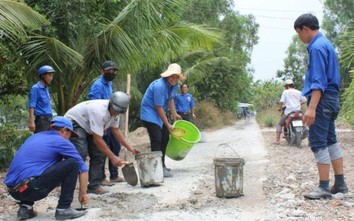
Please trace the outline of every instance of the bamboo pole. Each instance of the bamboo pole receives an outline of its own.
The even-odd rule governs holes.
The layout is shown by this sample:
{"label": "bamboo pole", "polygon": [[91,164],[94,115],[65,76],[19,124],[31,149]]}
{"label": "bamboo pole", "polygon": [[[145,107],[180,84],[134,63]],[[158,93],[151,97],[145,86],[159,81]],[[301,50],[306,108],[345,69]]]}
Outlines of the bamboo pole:
{"label": "bamboo pole", "polygon": [[[125,138],[127,138],[128,133],[129,129],[128,129],[129,113],[129,108],[128,106],[125,116]],[[129,94],[130,94],[130,92],[131,78],[130,74],[127,74],[127,84],[126,93]]]}

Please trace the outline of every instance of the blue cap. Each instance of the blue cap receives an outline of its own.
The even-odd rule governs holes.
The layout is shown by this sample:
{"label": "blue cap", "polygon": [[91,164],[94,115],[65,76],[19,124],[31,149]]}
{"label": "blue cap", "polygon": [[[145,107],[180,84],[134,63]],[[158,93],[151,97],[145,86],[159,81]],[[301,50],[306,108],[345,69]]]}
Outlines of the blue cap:
{"label": "blue cap", "polygon": [[62,116],[57,116],[53,118],[50,123],[51,123],[51,127],[57,127],[66,128],[72,132],[72,137],[79,137],[79,135],[73,130],[73,126],[71,121],[67,118]]}

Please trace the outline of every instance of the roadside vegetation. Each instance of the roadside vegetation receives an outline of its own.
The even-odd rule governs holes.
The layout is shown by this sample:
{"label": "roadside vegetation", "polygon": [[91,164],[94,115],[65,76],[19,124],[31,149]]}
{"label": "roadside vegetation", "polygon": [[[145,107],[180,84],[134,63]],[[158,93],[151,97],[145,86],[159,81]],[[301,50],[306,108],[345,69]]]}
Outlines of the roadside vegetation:
{"label": "roadside vegetation", "polygon": [[[218,127],[231,119],[237,107],[237,101],[251,102],[250,86],[252,82],[252,71],[247,68],[251,61],[250,57],[254,46],[257,42],[258,25],[252,15],[244,16],[235,11],[232,0],[153,0],[143,0],[99,1],[95,0],[79,1],[70,1],[54,0],[50,1],[30,0],[19,1],[0,0],[0,16],[7,21],[0,23],[1,34],[0,39],[0,95],[4,103],[0,104],[3,122],[0,126],[3,130],[0,135],[1,140],[22,128],[27,128],[27,95],[30,88],[38,79],[36,73],[39,67],[46,64],[53,66],[56,71],[50,88],[53,104],[53,110],[60,115],[76,104],[87,99],[87,89],[98,76],[103,61],[112,60],[116,62],[119,70],[114,83],[114,90],[126,91],[126,75],[131,74],[131,101],[129,117],[129,131],[141,126],[139,115],[141,99],[148,85],[161,74],[171,62],[179,63],[187,77],[190,90],[196,100],[198,118],[196,124],[203,128],[212,126]],[[10,160],[19,146],[12,143],[2,144],[1,148],[7,151],[1,156]],[[23,115],[14,120],[10,115],[23,109]],[[9,101],[13,101],[18,104],[12,107]],[[1,169],[6,169],[6,163],[2,163]],[[203,113],[203,108],[207,108],[207,114]]]}
{"label": "roadside vegetation", "polygon": [[[28,125],[27,98],[30,87],[38,80],[36,72],[39,67],[46,64],[53,66],[56,72],[50,89],[53,103],[53,110],[60,115],[79,102],[87,100],[87,89],[99,75],[99,71],[104,60],[114,60],[118,65],[119,70],[114,83],[114,90],[126,91],[126,75],[131,74],[131,94],[132,98],[129,115],[129,131],[141,126],[139,115],[141,99],[148,85],[172,62],[179,63],[186,75],[190,93],[195,97],[197,118],[193,121],[200,129],[217,128],[232,124],[236,118],[239,103],[252,103],[256,113],[256,119],[262,127],[273,127],[280,117],[276,106],[283,89],[282,80],[289,78],[294,78],[296,88],[301,90],[307,62],[306,46],[294,38],[288,49],[287,56],[284,60],[284,69],[268,75],[273,79],[264,81],[255,81],[250,66],[253,47],[258,41],[258,25],[253,15],[240,15],[233,0],[137,0],[103,1],[99,0],[75,1],[51,0],[53,1],[27,0],[22,1],[0,0],[0,16],[7,21],[0,24],[0,141],[0,170],[5,170],[14,153],[20,145],[30,134],[26,129]],[[340,53],[341,74],[342,84],[341,91],[342,119],[354,127],[354,82],[353,78],[354,44],[354,19],[352,15],[353,2],[346,1],[324,0],[325,12],[322,28]]]}

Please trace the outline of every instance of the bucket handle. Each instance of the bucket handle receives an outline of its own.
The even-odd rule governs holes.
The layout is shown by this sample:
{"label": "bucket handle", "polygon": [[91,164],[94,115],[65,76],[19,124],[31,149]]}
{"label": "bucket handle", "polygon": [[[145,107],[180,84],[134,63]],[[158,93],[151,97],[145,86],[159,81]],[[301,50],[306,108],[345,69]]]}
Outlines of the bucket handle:
{"label": "bucket handle", "polygon": [[[239,154],[232,148],[230,144],[226,143],[222,143],[218,145],[218,147],[223,146],[225,146],[231,149],[233,153],[235,153],[238,158],[240,158]],[[214,155],[214,159],[215,157],[215,156],[217,152],[217,150]]]}

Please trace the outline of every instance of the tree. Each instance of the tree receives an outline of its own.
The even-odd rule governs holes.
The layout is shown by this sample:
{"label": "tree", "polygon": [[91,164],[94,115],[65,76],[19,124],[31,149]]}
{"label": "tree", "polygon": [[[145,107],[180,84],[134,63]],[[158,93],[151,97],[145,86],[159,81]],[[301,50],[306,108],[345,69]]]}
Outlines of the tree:
{"label": "tree", "polygon": [[12,1],[2,1],[0,3],[0,74],[0,96],[4,97],[8,95],[25,94],[28,86],[26,80],[26,76],[24,70],[24,65],[23,60],[19,59],[20,55],[17,51],[17,47],[27,40],[28,35],[39,30],[44,25],[48,24],[48,23],[43,16],[33,10],[25,4]]}
{"label": "tree", "polygon": [[284,69],[282,70],[278,70],[276,75],[277,77],[283,79],[281,80],[291,79],[294,81],[296,89],[297,88],[303,88],[304,78],[307,68],[308,54],[306,46],[298,37],[296,34],[292,39],[292,43],[289,46],[286,52],[287,56],[284,60]]}
{"label": "tree", "polygon": [[[80,30],[75,34],[63,35],[63,41],[59,40],[60,33],[69,33],[78,26],[69,22],[70,15],[75,14],[80,18],[81,13],[89,13],[81,18],[90,19],[90,8],[94,5],[100,5],[102,1],[63,1],[57,0],[49,3],[54,9],[58,9],[62,14],[54,19],[50,19],[56,24],[47,28],[40,34],[32,36],[26,44],[22,46],[21,51],[25,60],[29,62],[27,69],[29,73],[33,72],[40,66],[44,64],[50,64],[57,70],[52,85],[52,92],[57,95],[55,101],[58,114],[64,114],[66,110],[75,105],[86,88],[94,79],[103,61],[109,59],[116,61],[120,67],[120,71],[124,73],[134,73],[144,68],[151,68],[177,57],[181,53],[181,49],[187,45],[192,49],[202,47],[210,49],[218,39],[218,34],[204,26],[179,21],[176,16],[187,1],[179,0],[166,1],[162,0],[133,0],[124,7],[112,21],[105,23],[101,23],[96,19],[98,31],[91,31]],[[36,1],[36,8],[46,7],[41,5],[42,1]],[[76,11],[80,6],[86,9]],[[44,9],[44,11],[52,12],[53,10]],[[49,13],[45,16],[54,15]],[[89,20],[85,23],[90,24]]]}
{"label": "tree", "polygon": [[324,14],[323,18],[322,27],[326,31],[326,35],[334,44],[337,48],[339,45],[339,38],[341,34],[345,32],[348,27],[352,27],[354,24],[354,14],[353,10],[354,6],[354,2],[349,0],[325,0],[323,4],[324,4]]}
{"label": "tree", "polygon": [[186,53],[180,59],[183,67],[188,67],[186,71],[190,89],[198,100],[206,100],[216,104],[222,110],[234,110],[237,106],[237,101],[250,102],[252,94],[250,88],[250,84],[252,81],[252,77],[247,66],[250,62],[250,57],[254,46],[258,40],[257,33],[259,25],[255,23],[255,19],[252,15],[244,16],[232,10],[233,2],[229,1],[208,0],[204,1],[196,0],[192,0],[182,17],[188,21],[201,22],[217,26],[224,37],[213,51],[200,50]]}
{"label": "tree", "polygon": [[[354,6],[354,2],[350,0],[324,0],[324,15],[323,19],[322,28],[326,31],[326,35],[331,41],[340,53],[342,51],[341,46],[341,39],[346,32],[347,32],[350,27],[354,27],[354,14],[353,10]],[[340,69],[341,77],[341,94],[348,87],[350,83],[352,78],[350,74],[350,70],[345,67],[341,65]]]}
{"label": "tree", "polygon": [[182,18],[187,21],[194,23],[203,24],[209,24],[214,26],[218,26],[220,22],[220,17],[225,16],[225,14],[232,11],[233,4],[233,0],[191,0],[189,5],[188,4],[183,13]]}
{"label": "tree", "polygon": [[347,119],[350,124],[354,127],[354,28],[350,28],[352,29],[348,29],[348,30],[343,37],[340,42],[340,46],[342,50],[342,55],[340,59],[341,63],[346,69],[350,70],[351,78],[352,78],[349,86],[345,91],[342,96],[343,104],[342,106],[343,110],[342,112],[344,117]]}
{"label": "tree", "polygon": [[272,79],[271,80],[263,81],[259,81],[255,82],[253,86],[254,88],[254,98],[253,103],[256,109],[259,111],[268,109],[274,106],[279,100],[283,90],[284,90],[283,84],[276,81],[276,80]]}

